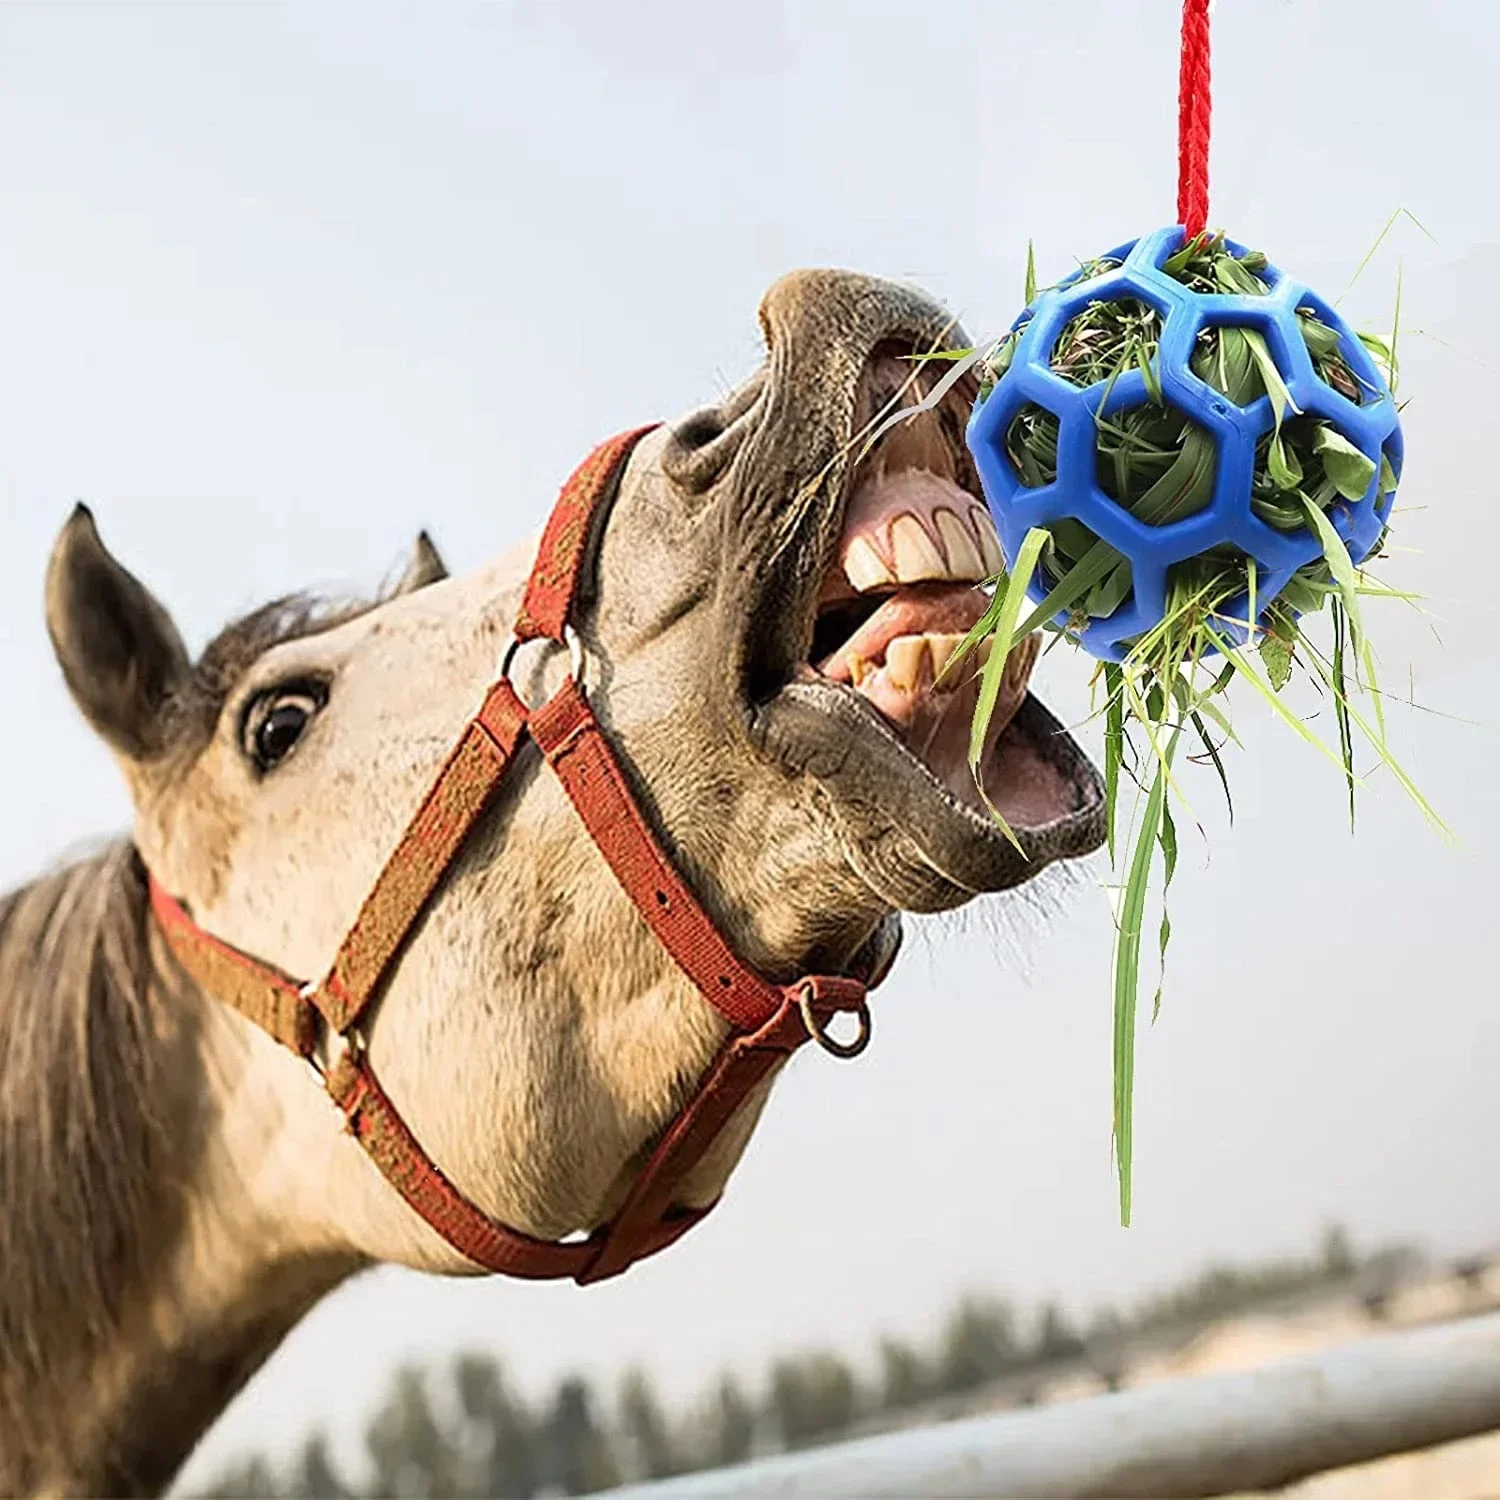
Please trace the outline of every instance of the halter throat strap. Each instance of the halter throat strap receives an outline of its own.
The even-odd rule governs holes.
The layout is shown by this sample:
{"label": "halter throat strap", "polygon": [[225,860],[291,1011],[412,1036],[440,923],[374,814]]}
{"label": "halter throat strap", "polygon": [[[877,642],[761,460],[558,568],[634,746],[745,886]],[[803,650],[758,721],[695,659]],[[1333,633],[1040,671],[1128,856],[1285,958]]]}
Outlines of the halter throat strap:
{"label": "halter throat strap", "polygon": [[[582,1284],[607,1279],[673,1243],[712,1209],[676,1205],[674,1193],[748,1097],[783,1061],[811,1038],[839,1056],[857,1055],[869,1038],[865,984],[842,976],[806,976],[787,986],[769,982],[742,961],[673,865],[640,807],[585,694],[573,616],[593,535],[632,451],[655,424],[618,435],[597,447],[568,479],[546,526],[500,674],[459,736],[367,896],[322,981],[308,985],[204,931],[153,875],[149,889],[155,920],[179,963],[204,991],[231,1006],[312,1065],[353,1135],[404,1201],[458,1252],[492,1272],[532,1279],[572,1278]],[[366,1014],[398,961],[402,946],[528,737],[537,746],[626,895],[673,960],[728,1025],[728,1036],[691,1097],[660,1135],[616,1215],[583,1241],[546,1242],[499,1223],[462,1194],[421,1146],[372,1072],[366,1044]],[[522,703],[508,676],[516,647],[534,639],[568,644],[573,667],[553,696],[534,710]],[[859,1036],[847,1045],[828,1036],[828,1022],[841,1011],[858,1016]],[[325,1066],[317,1056],[325,1027],[334,1056]]]}

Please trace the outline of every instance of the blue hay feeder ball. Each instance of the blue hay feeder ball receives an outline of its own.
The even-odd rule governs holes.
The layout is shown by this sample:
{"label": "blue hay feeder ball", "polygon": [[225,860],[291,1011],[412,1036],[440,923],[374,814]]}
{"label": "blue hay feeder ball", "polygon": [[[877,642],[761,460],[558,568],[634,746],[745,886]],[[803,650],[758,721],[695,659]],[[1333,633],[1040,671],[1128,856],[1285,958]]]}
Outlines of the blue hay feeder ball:
{"label": "blue hay feeder ball", "polygon": [[[1012,327],[1024,326],[1009,367],[971,417],[967,439],[1010,567],[1029,528],[1074,518],[1124,555],[1131,565],[1133,590],[1108,616],[1092,620],[1075,638],[1095,658],[1119,662],[1129,642],[1165,616],[1168,568],[1227,543],[1256,559],[1259,620],[1298,568],[1322,558],[1323,548],[1310,528],[1281,532],[1255,517],[1250,506],[1256,444],[1275,424],[1269,397],[1240,408],[1192,373],[1189,362],[1198,333],[1207,326],[1239,326],[1261,332],[1299,412],[1326,420],[1377,465],[1368,490],[1357,503],[1339,499],[1326,512],[1357,565],[1378,545],[1394,496],[1380,493],[1382,453],[1399,479],[1404,448],[1395,401],[1373,359],[1345,320],[1323,299],[1270,264],[1256,273],[1270,288],[1268,296],[1195,293],[1160,269],[1184,242],[1184,229],[1173,225],[1108,252],[1119,267],[1085,279],[1083,271],[1037,296]],[[1159,527],[1140,522],[1100,488],[1096,478],[1095,419],[1147,403],[1147,385],[1139,370],[1083,388],[1052,371],[1049,356],[1065,326],[1093,302],[1135,298],[1159,311],[1164,321],[1154,367],[1164,400],[1211,434],[1217,453],[1213,498],[1204,511]],[[1027,488],[1005,450],[1005,435],[1018,412],[1033,402],[1059,418],[1056,481]],[[1340,353],[1366,393],[1358,405],[1319,379],[1297,323],[1297,308],[1306,308],[1341,337]],[[1248,600],[1244,595],[1227,608],[1220,633],[1236,645],[1245,643]],[[1037,571],[1028,592],[1040,604],[1050,585]],[[1227,247],[1238,257],[1248,252],[1230,240]]]}

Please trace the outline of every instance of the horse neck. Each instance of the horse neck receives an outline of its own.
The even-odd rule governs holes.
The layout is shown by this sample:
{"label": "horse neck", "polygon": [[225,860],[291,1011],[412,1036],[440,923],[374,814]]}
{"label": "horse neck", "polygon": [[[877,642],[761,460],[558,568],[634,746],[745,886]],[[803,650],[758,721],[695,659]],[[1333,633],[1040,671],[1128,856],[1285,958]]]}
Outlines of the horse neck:
{"label": "horse neck", "polygon": [[290,1091],[295,1105],[287,1109],[287,1056],[218,1002],[205,1002],[198,1032],[198,1061],[209,1121],[182,1208],[181,1229],[151,1286],[142,1289],[140,1312],[108,1363],[103,1388],[108,1431],[125,1435],[102,1493],[156,1494],[167,1486],[212,1424],[301,1319],[328,1293],[367,1262],[327,1230],[317,1187],[333,1173],[320,1159],[336,1132],[300,1128],[308,1096],[326,1112],[326,1103],[304,1087]]}
{"label": "horse neck", "polygon": [[309,1308],[360,1263],[350,1252],[303,1226],[291,1196],[305,1192],[306,1164],[286,1172],[287,1131],[274,1094],[285,1082],[237,1017],[180,985],[148,922],[140,863],[121,845],[0,900],[0,1265],[0,1493],[150,1495],[161,1491],[233,1396]]}

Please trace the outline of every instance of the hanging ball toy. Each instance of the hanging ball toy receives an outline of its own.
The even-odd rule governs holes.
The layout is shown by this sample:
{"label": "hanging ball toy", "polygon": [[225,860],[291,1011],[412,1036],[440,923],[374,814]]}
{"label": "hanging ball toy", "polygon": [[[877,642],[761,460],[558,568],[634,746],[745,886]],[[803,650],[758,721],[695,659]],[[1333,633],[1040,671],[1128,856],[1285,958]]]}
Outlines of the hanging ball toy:
{"label": "hanging ball toy", "polygon": [[970,421],[969,443],[1011,569],[1030,530],[1040,527],[1048,537],[1028,587],[1033,604],[1052,603],[1056,621],[1095,657],[1117,662],[1155,632],[1193,658],[1248,639],[1252,605],[1261,631],[1320,605],[1344,554],[1356,566],[1375,550],[1384,533],[1401,467],[1402,440],[1395,402],[1377,359],[1385,345],[1359,337],[1329,304],[1255,253],[1225,239],[1175,227],[1157,231],[1101,257],[1034,299],[985,362],[985,391]]}
{"label": "hanging ball toy", "polygon": [[1394,398],[1396,340],[1355,332],[1329,304],[1257,253],[1207,229],[1209,129],[1209,0],[1183,0],[1178,223],[1118,247],[1038,295],[1029,264],[1025,309],[1005,336],[980,349],[940,352],[980,376],[967,436],[1006,562],[988,609],[943,671],[957,671],[989,639],[970,737],[976,779],[1007,660],[1015,644],[1037,628],[1060,633],[1100,662],[1092,678],[1102,726],[1109,851],[1115,874],[1113,1131],[1122,1223],[1130,1222],[1135,1028],[1148,899],[1160,905],[1156,954],[1164,960],[1171,928],[1165,904],[1178,859],[1177,814],[1184,806],[1183,762],[1211,767],[1228,797],[1229,686],[1242,681],[1306,740],[1320,736],[1280,695],[1299,668],[1331,711],[1328,756],[1341,771],[1353,821],[1356,734],[1445,838],[1449,832],[1390,753],[1360,601],[1393,593],[1359,571],[1382,547],[1403,462],[1403,441]]}

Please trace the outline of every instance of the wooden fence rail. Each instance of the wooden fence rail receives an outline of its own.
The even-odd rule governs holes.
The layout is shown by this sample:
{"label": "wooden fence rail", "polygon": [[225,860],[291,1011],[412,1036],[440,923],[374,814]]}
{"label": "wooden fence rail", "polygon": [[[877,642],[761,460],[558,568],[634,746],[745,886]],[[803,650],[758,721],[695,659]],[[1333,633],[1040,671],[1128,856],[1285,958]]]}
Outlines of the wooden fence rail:
{"label": "wooden fence rail", "polygon": [[1176,1500],[1273,1488],[1324,1471],[1500,1429],[1500,1312],[1410,1330],[1376,1335],[1307,1356],[1248,1371],[1182,1378],[1094,1398],[887,1434],[758,1460],[741,1466],[613,1490],[614,1500],[719,1500],[723,1497],[861,1497],[866,1500],[954,1497],[976,1500]]}

